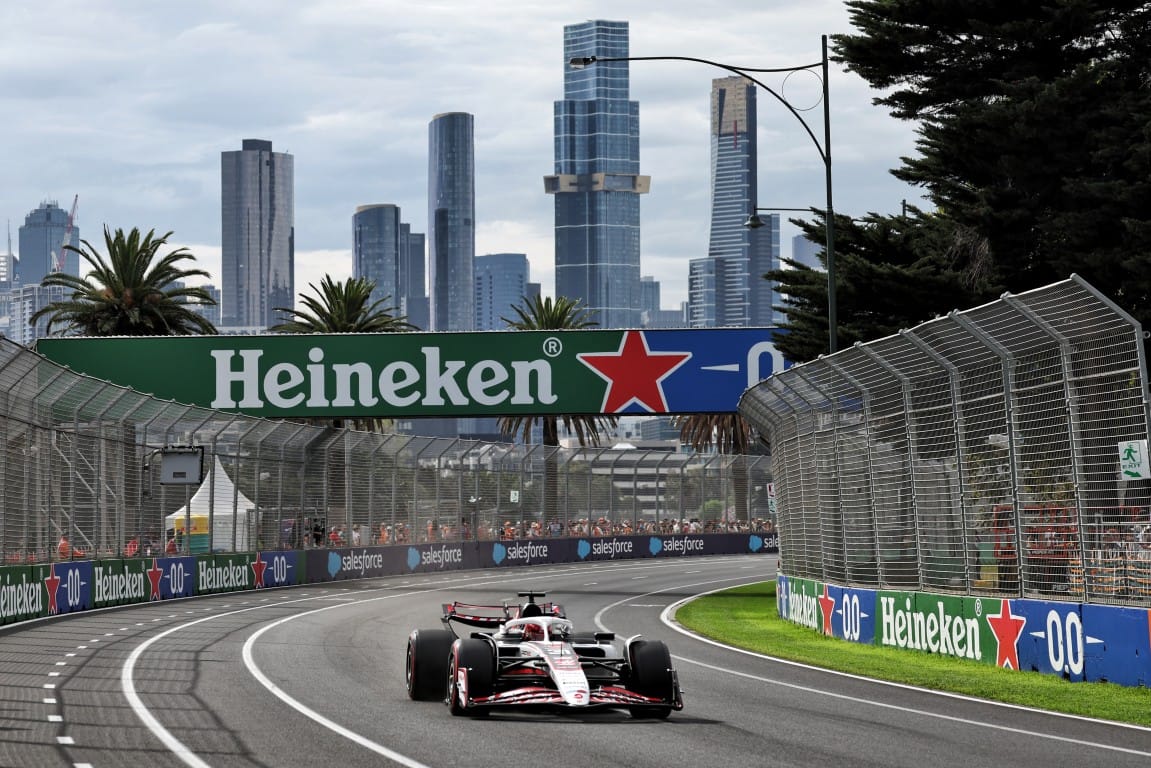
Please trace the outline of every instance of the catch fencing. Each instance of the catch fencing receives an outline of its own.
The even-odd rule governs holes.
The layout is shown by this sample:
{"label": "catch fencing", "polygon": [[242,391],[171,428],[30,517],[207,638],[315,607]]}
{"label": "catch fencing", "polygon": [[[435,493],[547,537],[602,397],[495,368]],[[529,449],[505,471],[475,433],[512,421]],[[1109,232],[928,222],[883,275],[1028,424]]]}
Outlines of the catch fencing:
{"label": "catch fencing", "polygon": [[962,312],[780,372],[745,392],[739,409],[770,441],[778,500],[782,572],[854,586],[1057,599],[1151,606],[1151,538],[1147,452],[1149,398],[1143,335],[1138,323],[1076,275],[1068,280]]}
{"label": "catch fencing", "polygon": [[[770,532],[768,457],[603,448],[571,449],[363,432],[319,424],[259,419],[162,401],[73,372],[7,340],[0,340],[0,550],[5,564],[110,556],[410,543],[430,541],[656,533]],[[163,464],[189,456],[188,447],[202,452],[202,483],[164,483]]]}

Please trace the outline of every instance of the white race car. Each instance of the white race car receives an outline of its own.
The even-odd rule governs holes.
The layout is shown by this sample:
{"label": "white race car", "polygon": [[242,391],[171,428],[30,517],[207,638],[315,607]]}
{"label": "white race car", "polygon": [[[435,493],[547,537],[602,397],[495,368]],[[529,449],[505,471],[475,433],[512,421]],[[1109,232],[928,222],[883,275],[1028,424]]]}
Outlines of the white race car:
{"label": "white race car", "polygon": [[[663,642],[646,640],[639,636],[623,640],[604,632],[577,633],[558,604],[535,602],[544,593],[522,592],[527,601],[519,606],[481,606],[454,602],[443,606],[444,629],[413,630],[409,636],[406,658],[406,683],[410,698],[420,700],[444,699],[453,715],[485,715],[496,708],[537,708],[571,711],[599,708],[625,708],[636,718],[664,718],[683,707],[682,695],[667,646]],[[456,633],[456,623],[473,628],[465,637]]]}

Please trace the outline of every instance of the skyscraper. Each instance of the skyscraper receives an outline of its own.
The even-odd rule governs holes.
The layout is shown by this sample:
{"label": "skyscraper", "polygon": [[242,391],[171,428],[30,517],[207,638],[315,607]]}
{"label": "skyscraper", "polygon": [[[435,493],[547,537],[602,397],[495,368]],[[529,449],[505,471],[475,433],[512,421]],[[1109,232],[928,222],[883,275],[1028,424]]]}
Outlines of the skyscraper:
{"label": "skyscraper", "polygon": [[638,327],[640,319],[640,195],[649,191],[651,178],[639,174],[639,104],[629,100],[628,62],[600,62],[584,67],[570,65],[572,57],[628,57],[628,23],[599,20],[564,26],[564,99],[554,103],[555,174],[545,177],[545,192],[554,195],[556,295],[581,300],[602,328]]}
{"label": "skyscraper", "polygon": [[775,317],[772,306],[775,301],[773,285],[762,278],[764,274],[779,265],[779,215],[763,216],[764,226],[753,230],[745,226],[748,216],[757,207],[757,149],[755,84],[737,76],[713,80],[711,96],[711,216],[708,258],[692,260],[689,269],[690,320],[693,327],[724,326],[771,326]]}
{"label": "skyscraper", "polygon": [[241,151],[223,151],[221,159],[222,196],[222,318],[224,326],[270,327],[284,320],[286,313],[275,312],[275,308],[292,308],[295,303],[294,270],[294,216],[293,155],[273,152],[271,140],[243,139]]}
{"label": "skyscraper", "polygon": [[[76,252],[62,250],[69,223],[69,212],[59,207],[55,201],[44,201],[38,208],[27,214],[24,225],[19,228],[19,251],[12,281],[13,285],[38,285],[48,273],[59,271],[73,275],[80,275],[80,257]],[[78,227],[73,226],[67,243],[78,248],[80,240]]]}
{"label": "skyscraper", "polygon": [[353,255],[353,277],[371,279],[375,284],[371,302],[383,300],[394,316],[406,316],[409,321],[422,329],[426,327],[426,302],[424,290],[423,234],[412,233],[409,225],[401,221],[401,212],[398,206],[391,204],[377,204],[358,207],[353,217],[354,250]]}
{"label": "skyscraper", "polygon": [[476,330],[504,330],[508,326],[501,318],[516,318],[513,307],[522,305],[525,297],[530,293],[529,284],[530,266],[526,255],[517,253],[503,253],[477,256],[475,260],[475,282]]}
{"label": "skyscraper", "polygon": [[453,112],[436,115],[429,125],[429,165],[428,188],[429,199],[428,232],[430,291],[430,331],[471,331],[475,321],[474,296],[475,216],[474,165],[474,137],[473,116],[467,113]]}
{"label": "skyscraper", "polygon": [[391,204],[357,206],[353,219],[353,277],[368,279],[375,283],[372,302],[386,299],[390,307],[398,304],[400,262],[400,210],[398,206]]}
{"label": "skyscraper", "polygon": [[813,269],[823,270],[823,266],[818,255],[823,251],[823,246],[814,242],[801,233],[792,237],[792,260]]}
{"label": "skyscraper", "polygon": [[426,289],[426,237],[424,233],[412,232],[409,224],[401,222],[400,247],[400,257],[401,265],[398,309],[407,318],[407,322],[422,330],[428,329],[430,324],[429,313],[429,301]]}

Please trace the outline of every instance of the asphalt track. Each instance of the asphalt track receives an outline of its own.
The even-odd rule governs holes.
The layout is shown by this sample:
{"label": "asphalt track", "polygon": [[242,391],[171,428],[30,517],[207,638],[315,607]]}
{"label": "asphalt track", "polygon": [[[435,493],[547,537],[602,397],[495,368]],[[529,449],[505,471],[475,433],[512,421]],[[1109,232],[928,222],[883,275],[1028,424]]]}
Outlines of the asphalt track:
{"label": "asphalt track", "polygon": [[[773,577],[775,561],[762,555],[598,563],[387,578],[198,598],[83,614],[11,628],[0,637],[0,766],[137,767],[358,766],[568,768],[703,766],[1065,766],[1151,766],[1151,729],[1060,716],[838,675],[717,646],[663,623],[676,603],[694,595]],[[670,646],[685,693],[685,709],[664,721],[638,721],[616,711],[567,716],[505,712],[480,720],[452,717],[441,703],[409,701],[402,679],[406,636],[413,627],[437,628],[440,601],[499,602],[527,589],[547,592],[578,625],[662,639]]]}

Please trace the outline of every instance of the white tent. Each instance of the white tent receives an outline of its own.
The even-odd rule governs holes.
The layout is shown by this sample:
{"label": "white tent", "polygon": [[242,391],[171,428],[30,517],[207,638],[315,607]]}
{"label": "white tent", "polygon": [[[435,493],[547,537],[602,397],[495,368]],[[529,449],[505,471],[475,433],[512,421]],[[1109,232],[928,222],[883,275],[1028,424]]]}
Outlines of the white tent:
{"label": "white tent", "polygon": [[233,483],[216,455],[213,467],[186,505],[166,517],[166,530],[177,530],[183,531],[190,512],[192,519],[192,551],[208,552],[207,536],[210,514],[212,527],[211,546],[212,551],[233,550],[233,529],[235,529],[235,551],[246,551],[250,540],[254,542],[255,506]]}

